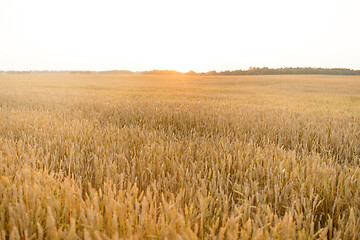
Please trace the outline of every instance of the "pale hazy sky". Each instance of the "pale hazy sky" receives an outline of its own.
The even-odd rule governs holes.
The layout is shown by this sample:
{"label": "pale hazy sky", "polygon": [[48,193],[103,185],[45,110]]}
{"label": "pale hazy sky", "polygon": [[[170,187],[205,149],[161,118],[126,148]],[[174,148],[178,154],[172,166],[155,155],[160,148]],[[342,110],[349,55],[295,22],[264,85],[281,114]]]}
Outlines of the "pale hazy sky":
{"label": "pale hazy sky", "polygon": [[170,69],[182,71],[194,70],[198,71],[246,69],[250,66],[285,67],[307,66],[318,67],[342,67],[360,69],[360,0],[248,0],[228,1],[167,0],[161,1],[137,0],[0,0],[0,70],[63,70],[67,69],[86,70],[101,70],[120,69],[135,70]]}

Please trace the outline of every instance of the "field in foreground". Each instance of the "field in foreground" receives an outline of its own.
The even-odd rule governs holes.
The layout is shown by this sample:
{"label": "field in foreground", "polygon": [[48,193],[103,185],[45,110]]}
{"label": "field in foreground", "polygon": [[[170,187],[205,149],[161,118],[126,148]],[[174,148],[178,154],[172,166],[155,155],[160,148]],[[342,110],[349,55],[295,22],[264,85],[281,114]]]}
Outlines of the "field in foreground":
{"label": "field in foreground", "polygon": [[0,239],[130,239],[268,239],[360,239],[360,77],[346,76],[258,76],[224,77],[88,75],[0,75]]}

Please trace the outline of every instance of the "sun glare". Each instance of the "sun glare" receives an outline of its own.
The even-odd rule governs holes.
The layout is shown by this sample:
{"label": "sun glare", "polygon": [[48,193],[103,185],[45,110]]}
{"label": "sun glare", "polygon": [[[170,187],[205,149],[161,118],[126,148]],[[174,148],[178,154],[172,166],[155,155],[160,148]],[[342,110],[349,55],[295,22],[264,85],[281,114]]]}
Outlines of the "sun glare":
{"label": "sun glare", "polygon": [[271,1],[260,0],[254,1],[114,1],[89,1],[81,0],[75,1],[19,0],[7,1],[0,3],[5,24],[1,41],[5,42],[0,47],[2,67],[6,69],[83,69],[94,70],[117,69],[139,70],[162,69],[172,69],[180,71],[196,70],[197,71],[243,69],[252,66],[266,66],[271,67],[298,66],[343,67],[358,68],[357,57],[360,53],[360,33],[355,30],[360,19],[356,9],[360,8],[359,1],[318,0],[292,1],[279,0]]}

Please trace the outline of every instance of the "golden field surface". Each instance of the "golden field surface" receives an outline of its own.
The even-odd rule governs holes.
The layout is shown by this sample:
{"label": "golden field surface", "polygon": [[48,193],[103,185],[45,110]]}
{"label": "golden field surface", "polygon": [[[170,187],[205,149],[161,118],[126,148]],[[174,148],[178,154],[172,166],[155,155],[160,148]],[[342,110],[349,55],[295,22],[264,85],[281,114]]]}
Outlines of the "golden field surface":
{"label": "golden field surface", "polygon": [[128,75],[47,75],[0,75],[0,239],[360,239],[360,76],[339,76],[303,75],[214,77],[177,75],[170,76]]}

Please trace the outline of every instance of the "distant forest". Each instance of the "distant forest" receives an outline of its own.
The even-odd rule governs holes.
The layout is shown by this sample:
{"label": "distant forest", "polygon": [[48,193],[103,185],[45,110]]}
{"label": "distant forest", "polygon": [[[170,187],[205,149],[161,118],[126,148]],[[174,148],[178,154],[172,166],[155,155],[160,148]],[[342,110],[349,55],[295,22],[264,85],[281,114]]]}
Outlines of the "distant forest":
{"label": "distant forest", "polygon": [[199,73],[192,71],[185,73],[178,72],[173,70],[158,70],[146,71],[134,72],[126,70],[95,71],[0,71],[0,74],[134,74],[157,75],[189,75],[212,76],[225,76],[248,75],[273,75],[296,74],[311,74],[334,75],[360,75],[360,70],[356,70],[343,68],[319,68],[305,67],[289,68],[291,67],[283,68],[269,68],[265,67],[261,68],[255,67],[251,67],[247,70],[221,71],[219,72],[215,71],[203,72]]}

